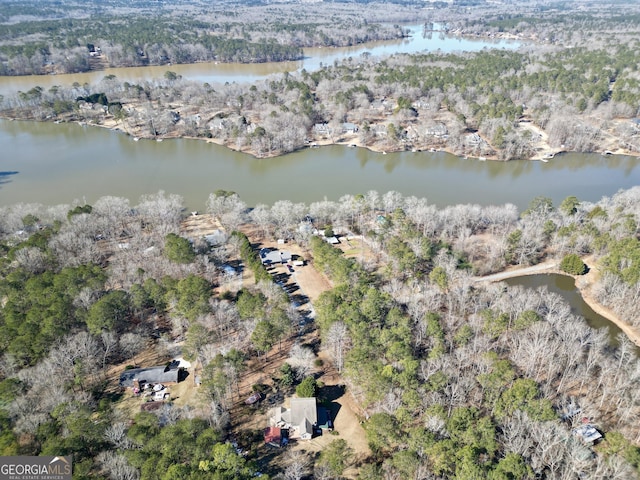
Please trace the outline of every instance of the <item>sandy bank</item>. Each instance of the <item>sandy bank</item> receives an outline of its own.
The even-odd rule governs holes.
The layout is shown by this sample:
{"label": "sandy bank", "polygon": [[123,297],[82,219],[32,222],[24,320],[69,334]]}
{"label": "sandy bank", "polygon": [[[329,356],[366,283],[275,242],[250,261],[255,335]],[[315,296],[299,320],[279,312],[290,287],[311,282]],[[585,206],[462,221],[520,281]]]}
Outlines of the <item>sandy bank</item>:
{"label": "sandy bank", "polygon": [[624,320],[610,308],[604,306],[597,301],[593,292],[593,288],[599,279],[601,274],[597,264],[592,257],[588,257],[582,260],[591,268],[586,275],[579,277],[574,277],[576,281],[576,286],[580,292],[585,302],[597,313],[617,325],[633,343],[640,346],[640,330]]}
{"label": "sandy bank", "polygon": [[618,326],[623,333],[636,345],[640,346],[640,331],[635,327],[628,323],[612,310],[602,305],[596,300],[592,290],[599,278],[600,272],[595,262],[592,257],[582,259],[590,268],[589,272],[583,276],[570,275],[558,269],[558,262],[551,260],[530,267],[516,268],[495,274],[482,277],[474,277],[475,282],[496,282],[511,278],[529,275],[543,274],[552,273],[574,277],[576,287],[585,302],[592,310],[613,323]]}

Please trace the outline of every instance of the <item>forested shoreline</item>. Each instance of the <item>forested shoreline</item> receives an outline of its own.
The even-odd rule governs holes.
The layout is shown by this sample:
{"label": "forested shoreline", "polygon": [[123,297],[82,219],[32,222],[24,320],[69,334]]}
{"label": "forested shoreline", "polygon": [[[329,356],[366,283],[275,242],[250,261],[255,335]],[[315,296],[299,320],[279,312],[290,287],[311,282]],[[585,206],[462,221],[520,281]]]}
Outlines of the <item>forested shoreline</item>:
{"label": "forested shoreline", "polygon": [[351,58],[314,72],[302,71],[251,84],[209,85],[187,80],[168,69],[163,78],[136,83],[123,82],[111,74],[97,84],[43,89],[39,87],[0,99],[0,114],[7,118],[53,121],[76,121],[118,129],[138,138],[190,137],[214,140],[228,147],[262,157],[279,155],[320,143],[351,143],[381,151],[444,149],[458,155],[504,160],[550,158],[565,151],[611,153],[637,155],[640,151],[640,127],[636,119],[639,96],[637,75],[638,51],[622,44],[606,49],[577,48],[543,53],[496,50],[473,53],[395,55],[382,60],[365,56]]}
{"label": "forested shoreline", "polygon": [[[522,212],[513,204],[436,206],[421,197],[371,191],[303,204],[286,200],[249,206],[235,192],[218,190],[210,194],[204,212],[187,212],[181,196],[161,191],[133,200],[112,196],[60,205],[22,204],[0,206],[0,455],[73,455],[73,478],[80,480],[192,480],[307,479],[534,480],[632,479],[640,477],[640,364],[637,347],[623,334],[611,340],[606,328],[593,329],[557,294],[478,279],[519,267],[551,264],[580,283],[583,291],[636,332],[640,331],[640,186],[589,203],[571,195],[555,206],[543,187]],[[68,59],[71,69],[109,57],[125,64],[212,60],[257,61],[295,56],[307,45],[345,45],[406,34],[400,24],[419,17],[428,36],[435,21],[444,32],[484,36],[504,34],[537,41],[516,51],[432,52],[376,58],[366,54],[309,71],[289,73],[250,84],[204,84],[186,79],[168,69],[162,78],[128,83],[110,74],[94,85],[39,87],[0,99],[0,114],[5,118],[89,124],[119,130],[135,138],[197,137],[264,158],[326,143],[344,143],[382,151],[439,150],[486,159],[550,159],[565,151],[640,154],[640,56],[636,3],[616,3],[627,15],[599,2],[491,4],[335,3],[322,15],[324,1],[292,10],[290,4],[183,1],[111,0],[109,6],[66,0],[35,3],[10,0],[1,4],[0,72],[25,72]],[[265,436],[270,408],[290,407],[290,397],[316,397],[315,404],[335,413],[335,429],[306,442],[298,437],[282,448],[269,445]],[[183,369],[165,385],[122,382],[124,373],[152,367],[164,374],[178,368]]]}
{"label": "forested shoreline", "polygon": [[[108,10],[96,5],[70,3],[65,9],[56,2],[50,2],[52,10],[61,9],[58,15],[37,14],[40,10],[33,6],[28,16],[13,12],[14,4],[0,5],[0,15],[15,22],[0,23],[0,75],[31,75],[75,73],[114,67],[124,67],[212,62],[262,63],[300,60],[303,56],[302,47],[325,47],[348,46],[379,40],[397,39],[406,36],[405,30],[397,25],[369,23],[359,15],[357,9],[337,6],[327,9],[309,5],[296,15],[290,15],[283,7],[236,6],[232,8],[222,5],[216,7],[179,1],[175,5],[161,4],[157,8],[141,5],[113,5]],[[28,4],[22,7],[29,12]]]}
{"label": "forested shoreline", "polygon": [[[224,232],[247,231],[251,236],[227,233],[213,248],[203,237],[187,232],[181,197],[161,193],[142,197],[136,206],[123,198],[103,197],[91,205],[17,205],[1,208],[2,253],[0,290],[2,454],[73,454],[76,478],[162,478],[250,478],[258,469],[276,478],[336,478],[354,464],[348,447],[313,459],[303,450],[289,457],[278,454],[266,464],[264,446],[255,431],[234,431],[234,415],[254,415],[234,407],[249,362],[259,362],[295,338],[307,339],[290,352],[272,386],[285,394],[309,376],[315,356],[325,351],[365,414],[363,426],[372,456],[359,459],[358,478],[550,478],[635,478],[640,460],[637,383],[638,361],[633,345],[625,337],[610,345],[606,331],[590,329],[556,294],[474,282],[471,277],[553,259],[573,275],[585,272],[572,257],[590,257],[603,273],[594,288],[598,298],[628,321],[638,317],[636,295],[640,281],[638,226],[639,188],[635,188],[591,204],[570,196],[557,206],[541,196],[520,214],[514,206],[461,205],[439,209],[420,198],[372,192],[304,205],[283,201],[249,208],[231,191],[211,194],[206,210]],[[145,353],[168,359],[177,352],[202,365],[202,388],[189,404],[171,403],[157,412],[131,412],[118,405],[129,397],[112,389],[120,369]],[[333,285],[314,302],[316,319],[301,331],[301,314],[258,259],[259,244],[281,238],[301,246],[310,267],[327,275]],[[605,437],[595,448],[585,445],[571,432],[586,417]],[[333,247],[313,230],[349,238],[359,246]],[[242,457],[224,441],[230,437],[241,443]],[[227,272],[229,264],[242,273],[243,282]],[[316,324],[320,344],[313,347]],[[567,414],[580,407],[577,418]]]}
{"label": "forested shoreline", "polygon": [[[514,51],[496,49],[473,53],[428,52],[376,58],[366,53],[327,65],[316,71],[291,72],[268,80],[244,84],[213,84],[190,81],[167,69],[163,77],[137,83],[123,82],[111,74],[95,85],[55,86],[47,90],[39,87],[0,98],[0,114],[6,118],[79,122],[119,129],[137,138],[190,137],[208,139],[258,157],[272,157],[318,144],[336,143],[353,144],[379,151],[444,150],[457,155],[505,161],[515,159],[548,159],[567,151],[636,155],[640,154],[638,28],[626,18],[588,1],[578,15],[571,8],[534,11],[519,3],[515,12],[477,7],[477,19],[452,8],[421,11],[419,18],[425,18],[423,35],[451,33],[489,36],[504,34],[535,41]],[[147,31],[151,22],[132,19],[109,34],[125,37],[136,44],[117,55],[134,55],[125,64],[165,63],[162,44],[171,43],[176,63],[213,60],[214,42],[231,42],[235,47],[220,46],[229,61],[265,61],[270,53],[251,54],[252,46],[299,49],[307,45],[348,45],[384,38],[396,38],[407,34],[398,24],[380,26],[380,13],[369,5],[363,7],[365,19],[358,20],[355,7],[335,5],[321,16],[319,6],[307,6],[296,16],[279,7],[247,7],[234,15],[224,9],[208,12],[206,17],[225,34],[199,33],[207,22],[176,14],[152,24],[156,34],[168,36],[163,42],[141,41],[127,29]],[[171,41],[178,19],[192,26],[179,35],[194,36],[184,41]],[[394,9],[384,4],[390,20],[412,15],[412,7]],[[561,23],[563,35],[533,35],[556,27]],[[343,22],[338,24],[328,12],[335,12]],[[21,22],[5,27],[20,29]],[[431,31],[437,21],[440,31]],[[247,19],[264,19],[254,24]],[[27,44],[15,48],[32,48]]]}

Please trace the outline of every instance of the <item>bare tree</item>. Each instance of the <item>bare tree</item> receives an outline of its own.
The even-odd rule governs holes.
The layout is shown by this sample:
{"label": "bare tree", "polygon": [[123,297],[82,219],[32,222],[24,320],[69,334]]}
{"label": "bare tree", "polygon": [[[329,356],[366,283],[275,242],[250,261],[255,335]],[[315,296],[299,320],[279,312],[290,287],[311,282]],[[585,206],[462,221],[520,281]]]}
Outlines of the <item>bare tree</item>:
{"label": "bare tree", "polygon": [[129,332],[124,334],[120,337],[119,342],[120,349],[123,355],[127,358],[132,358],[135,365],[135,357],[145,345],[147,339],[142,335],[138,333]]}
{"label": "bare tree", "polygon": [[208,404],[207,412],[208,410],[208,417],[209,425],[214,429],[218,431],[223,431],[228,425],[230,421],[230,416],[228,411],[223,408],[221,404],[213,400]]}
{"label": "bare tree", "polygon": [[105,436],[106,440],[113,444],[117,449],[128,449],[133,448],[135,444],[127,435],[127,424],[124,422],[115,422],[108,427],[105,431]]}
{"label": "bare tree", "polygon": [[15,256],[15,261],[23,268],[27,271],[34,274],[41,273],[45,270],[47,263],[47,258],[44,252],[35,247],[25,247],[16,251]]}
{"label": "bare tree", "polygon": [[214,193],[209,196],[207,203],[207,211],[215,217],[225,229],[229,232],[236,230],[239,225],[244,221],[244,214],[247,208],[245,204],[236,193],[228,194],[218,194]]}
{"label": "bare tree", "polygon": [[306,215],[307,209],[305,205],[300,203],[295,204],[287,200],[282,200],[274,203],[271,209],[271,214],[276,227],[276,234],[283,238],[293,238],[294,232],[299,224]]}
{"label": "bare tree", "polygon": [[169,233],[178,233],[180,221],[182,217],[183,205],[183,200],[181,196],[173,194],[166,195],[164,191],[161,191],[156,194],[142,196],[140,202],[136,208],[142,220],[162,237],[164,237]]}
{"label": "bare tree", "polygon": [[106,475],[112,480],[138,480],[140,477],[139,471],[128,463],[127,459],[124,455],[110,451],[104,451],[98,455],[97,459]]}
{"label": "bare tree", "polygon": [[343,369],[345,356],[350,346],[350,338],[347,326],[342,322],[339,321],[332,324],[326,335],[325,341],[326,347],[333,360],[335,366],[339,373],[341,373]]}
{"label": "bare tree", "polygon": [[298,450],[289,450],[285,456],[286,466],[283,475],[286,480],[300,480],[305,477],[310,464],[310,460],[307,454]]}
{"label": "bare tree", "polygon": [[314,363],[315,355],[312,349],[308,347],[306,347],[296,344],[291,348],[287,362],[289,364],[295,369],[296,375],[300,380],[306,377],[314,367]]}
{"label": "bare tree", "polygon": [[103,331],[100,336],[101,341],[103,349],[102,362],[102,368],[104,369],[107,361],[112,354],[114,349],[117,348],[119,342],[115,332],[109,331]]}
{"label": "bare tree", "polygon": [[269,238],[271,235],[271,228],[273,221],[269,207],[263,204],[258,204],[251,210],[250,214],[251,218],[261,229],[263,238]]}

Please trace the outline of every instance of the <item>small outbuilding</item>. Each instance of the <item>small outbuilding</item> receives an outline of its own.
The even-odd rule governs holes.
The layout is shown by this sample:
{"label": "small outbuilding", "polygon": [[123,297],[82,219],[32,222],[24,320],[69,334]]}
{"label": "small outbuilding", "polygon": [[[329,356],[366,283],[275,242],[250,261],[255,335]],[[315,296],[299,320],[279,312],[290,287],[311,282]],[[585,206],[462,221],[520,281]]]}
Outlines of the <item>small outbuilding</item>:
{"label": "small outbuilding", "polygon": [[592,445],[596,442],[602,438],[602,434],[592,425],[587,423],[573,430],[573,434],[577,436],[582,442],[588,445]]}
{"label": "small outbuilding", "polygon": [[289,433],[288,429],[277,427],[267,427],[264,432],[264,439],[266,444],[271,445],[275,447],[281,447],[287,445],[289,440]]}

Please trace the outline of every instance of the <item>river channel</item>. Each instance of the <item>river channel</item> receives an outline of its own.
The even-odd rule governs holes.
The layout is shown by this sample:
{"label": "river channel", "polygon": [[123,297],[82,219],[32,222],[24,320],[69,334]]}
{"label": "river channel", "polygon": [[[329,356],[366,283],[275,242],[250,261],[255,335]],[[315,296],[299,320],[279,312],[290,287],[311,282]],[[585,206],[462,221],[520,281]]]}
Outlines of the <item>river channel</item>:
{"label": "river channel", "polygon": [[427,35],[422,34],[422,25],[406,26],[410,33],[409,37],[399,40],[372,42],[351,47],[337,48],[304,48],[304,60],[292,62],[273,62],[254,64],[222,63],[213,62],[209,63],[122,68],[111,68],[101,71],[64,75],[8,76],[0,76],[0,94],[7,95],[20,91],[26,91],[38,85],[46,90],[55,85],[69,86],[76,82],[94,84],[107,75],[114,75],[122,81],[139,82],[156,78],[162,78],[166,71],[171,70],[187,79],[212,84],[229,82],[250,83],[265,79],[273,75],[305,69],[310,72],[318,70],[324,65],[333,65],[335,61],[357,57],[365,53],[377,57],[383,57],[398,53],[439,52],[447,53],[459,51],[477,51],[487,48],[503,48],[514,49],[520,46],[520,42],[509,40],[467,39],[434,32]]}

